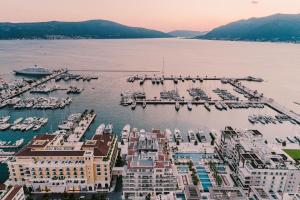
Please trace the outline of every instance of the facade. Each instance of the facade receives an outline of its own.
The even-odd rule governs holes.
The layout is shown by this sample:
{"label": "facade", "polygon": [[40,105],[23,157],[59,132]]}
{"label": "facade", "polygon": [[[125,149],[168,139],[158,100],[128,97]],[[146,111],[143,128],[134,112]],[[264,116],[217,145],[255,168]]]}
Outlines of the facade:
{"label": "facade", "polygon": [[8,161],[8,165],[10,176],[6,183],[8,185],[24,185],[36,192],[68,192],[91,191],[109,191],[112,175],[112,171],[117,155],[117,138],[111,134],[98,135],[94,135],[92,139],[81,142],[79,141],[70,143],[63,134],[54,135],[50,134],[36,136],[28,145],[17,153],[14,158]]}
{"label": "facade", "polygon": [[151,195],[168,194],[176,190],[177,186],[176,178],[174,174],[173,165],[169,153],[168,140],[165,136],[165,132],[161,132],[160,130],[154,130],[151,132],[131,132],[129,138],[127,162],[127,168],[124,173],[123,180],[123,193],[124,197],[130,199],[135,198],[141,196],[145,196],[150,193]]}
{"label": "facade", "polygon": [[6,192],[2,195],[0,195],[0,199],[3,200],[23,200],[27,199],[25,197],[24,191],[22,186],[16,185],[12,187],[6,190],[8,191]]}
{"label": "facade", "polygon": [[252,186],[259,186],[263,188],[267,191],[278,193],[299,193],[300,184],[300,170],[296,165],[295,161],[289,158],[282,150],[266,144],[261,133],[257,130],[237,131],[229,127],[227,127],[221,134],[221,140],[218,146],[220,153],[223,157],[232,167],[236,173],[238,180],[237,180],[243,189],[247,190]]}

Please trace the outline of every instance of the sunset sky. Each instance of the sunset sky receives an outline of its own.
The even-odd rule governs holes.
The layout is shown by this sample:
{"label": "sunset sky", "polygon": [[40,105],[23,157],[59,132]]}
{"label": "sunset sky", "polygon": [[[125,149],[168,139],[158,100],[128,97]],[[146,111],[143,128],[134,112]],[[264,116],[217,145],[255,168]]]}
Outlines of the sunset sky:
{"label": "sunset sky", "polygon": [[0,22],[22,22],[45,21],[57,20],[60,21],[79,21],[93,19],[103,19],[110,20],[131,26],[136,26],[155,29],[165,31],[169,31],[179,29],[206,31],[218,26],[240,19],[265,16],[277,13],[289,13],[293,14],[300,13],[300,0],[0,0]]}

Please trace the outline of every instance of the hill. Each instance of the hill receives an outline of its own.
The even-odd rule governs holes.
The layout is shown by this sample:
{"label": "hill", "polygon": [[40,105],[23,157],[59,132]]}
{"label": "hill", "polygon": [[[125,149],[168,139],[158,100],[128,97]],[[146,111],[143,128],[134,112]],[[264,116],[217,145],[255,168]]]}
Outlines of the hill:
{"label": "hill", "polygon": [[260,18],[251,18],[247,20],[242,20],[225,25],[214,29],[203,36],[196,37],[200,39],[223,40],[230,40],[253,41],[263,41],[286,42],[300,42],[300,14],[277,14],[269,16]]}
{"label": "hill", "polygon": [[75,39],[85,38],[94,39],[105,39],[140,38],[158,38],[173,37],[170,35],[159,31],[136,27],[131,27],[110,21],[104,20],[88,20],[90,21],[74,22],[63,22],[55,21],[45,22],[23,23],[0,23],[0,39],[70,39],[68,38]]}

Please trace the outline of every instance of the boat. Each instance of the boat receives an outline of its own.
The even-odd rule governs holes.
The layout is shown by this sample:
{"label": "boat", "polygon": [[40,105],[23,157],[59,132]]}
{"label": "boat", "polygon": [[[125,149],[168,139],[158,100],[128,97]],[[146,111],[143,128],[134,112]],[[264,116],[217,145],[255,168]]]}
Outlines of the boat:
{"label": "boat", "polygon": [[180,105],[178,101],[176,101],[175,106],[175,110],[178,111],[179,111],[180,107]]}
{"label": "boat", "polygon": [[145,109],[147,104],[146,101],[143,101],[142,107]]}
{"label": "boat", "polygon": [[104,131],[105,127],[105,124],[100,124],[96,130],[95,134],[98,135],[102,135]]}
{"label": "boat", "polygon": [[42,126],[42,124],[37,124],[39,125],[34,125],[32,130],[35,131],[41,128]]}
{"label": "boat", "polygon": [[37,77],[47,76],[53,74],[53,71],[50,70],[45,68],[39,67],[36,65],[33,67],[26,68],[19,70],[14,70],[15,74],[18,75],[30,76]]}
{"label": "boat", "polygon": [[172,133],[170,129],[166,129],[165,134],[166,132],[166,137],[167,137],[169,142],[173,142],[172,137]]}
{"label": "boat", "polygon": [[23,117],[19,117],[21,118],[16,119],[13,124],[14,125],[18,124],[19,123],[23,120]]}
{"label": "boat", "polygon": [[285,142],[280,138],[275,138],[275,140],[279,143]]}
{"label": "boat", "polygon": [[188,130],[188,135],[190,142],[195,142],[196,141],[196,137],[194,131],[192,130]]}
{"label": "boat", "polygon": [[1,125],[2,123],[6,123],[10,118],[10,116],[4,116],[6,117],[1,117],[0,120]]}
{"label": "boat", "polygon": [[206,102],[205,101],[204,106],[208,111],[210,111],[210,107],[208,102]]}
{"label": "boat", "polygon": [[132,105],[131,103],[131,108],[133,111],[136,107],[136,101],[133,101]]}
{"label": "boat", "polygon": [[122,130],[121,137],[122,141],[125,142],[126,141],[127,142],[129,137],[130,131],[130,125],[128,124],[126,124]]}
{"label": "boat", "polygon": [[11,125],[8,123],[2,123],[4,124],[0,124],[0,130],[4,130],[8,129]]}
{"label": "boat", "polygon": [[294,143],[296,142],[294,139],[288,136],[286,137],[289,142]]}
{"label": "boat", "polygon": [[222,110],[223,108],[223,106],[219,103],[221,102],[215,102],[215,106],[218,110]]}
{"label": "boat", "polygon": [[188,111],[189,109],[191,112],[192,108],[192,104],[193,103],[189,102],[187,104]]}
{"label": "boat", "polygon": [[34,124],[30,124],[24,129],[27,131],[34,127]]}
{"label": "boat", "polygon": [[175,142],[176,141],[182,141],[181,131],[179,129],[175,128],[174,131]]}
{"label": "boat", "polygon": [[111,134],[112,132],[112,128],[113,128],[112,124],[107,124],[109,125],[106,125],[103,131],[103,133],[107,133]]}

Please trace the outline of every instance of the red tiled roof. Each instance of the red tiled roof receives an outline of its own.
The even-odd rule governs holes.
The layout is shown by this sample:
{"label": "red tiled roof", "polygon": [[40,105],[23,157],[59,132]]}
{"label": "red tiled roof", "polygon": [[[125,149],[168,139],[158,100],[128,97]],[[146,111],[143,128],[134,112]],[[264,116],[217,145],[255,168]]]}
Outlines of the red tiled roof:
{"label": "red tiled roof", "polygon": [[4,198],[1,200],[12,200],[15,196],[20,190],[22,187],[22,186],[17,185],[15,186],[10,190],[9,191],[8,195]]}
{"label": "red tiled roof", "polygon": [[102,135],[94,135],[92,139],[96,141],[95,144],[91,145],[92,144],[87,144],[87,142],[84,143],[82,147],[83,150],[89,149],[94,151],[94,155],[97,156],[105,156],[107,155],[110,148],[111,143],[113,139],[113,136],[110,134],[104,134]]}
{"label": "red tiled roof", "polygon": [[36,157],[45,156],[82,156],[84,155],[84,151],[65,151],[61,150],[49,151],[50,150],[45,151],[41,150],[42,151],[38,151],[30,150],[32,149],[27,147],[21,150],[17,153],[16,152],[15,156],[38,156]]}

